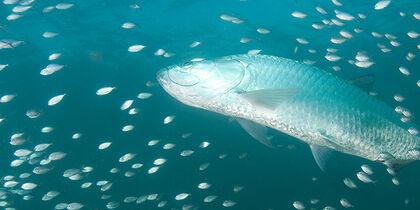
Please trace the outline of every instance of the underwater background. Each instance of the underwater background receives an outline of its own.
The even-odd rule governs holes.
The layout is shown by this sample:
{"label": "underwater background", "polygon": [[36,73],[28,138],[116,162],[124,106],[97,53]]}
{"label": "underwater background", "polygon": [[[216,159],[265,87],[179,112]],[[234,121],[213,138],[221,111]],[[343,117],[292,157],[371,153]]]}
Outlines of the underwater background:
{"label": "underwater background", "polygon": [[[313,65],[348,80],[367,74],[375,74],[376,80],[373,91],[378,98],[394,108],[399,106],[409,110],[408,118],[418,125],[416,114],[420,112],[420,37],[420,1],[401,0],[385,1],[345,0],[334,1],[274,0],[130,0],[108,1],[4,0],[0,6],[0,175],[0,208],[9,209],[278,209],[296,209],[296,200],[308,209],[323,209],[328,206],[337,209],[345,209],[339,200],[345,197],[355,209],[420,209],[420,162],[413,162],[398,171],[398,185],[393,180],[383,164],[335,152],[326,172],[322,172],[315,163],[308,145],[293,138],[271,130],[280,148],[271,149],[254,140],[234,121],[225,116],[186,106],[170,96],[156,83],[156,72],[165,67],[199,58],[211,59],[234,54],[259,53],[294,59]],[[364,183],[355,176],[362,164],[368,164],[374,173],[370,176],[376,183]],[[355,64],[358,53],[369,57],[369,62]],[[352,179],[358,188],[351,189],[342,182],[346,178]],[[111,92],[101,95],[97,91],[107,86]],[[53,152],[61,152],[63,159],[51,157]],[[107,148],[98,149],[103,142],[112,142]],[[48,148],[33,149],[40,144]]]}

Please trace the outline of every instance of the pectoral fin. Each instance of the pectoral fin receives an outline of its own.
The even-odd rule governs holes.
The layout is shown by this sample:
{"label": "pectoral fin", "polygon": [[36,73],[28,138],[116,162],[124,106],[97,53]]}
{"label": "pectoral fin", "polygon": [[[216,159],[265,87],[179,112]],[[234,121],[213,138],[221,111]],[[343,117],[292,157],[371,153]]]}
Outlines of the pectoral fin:
{"label": "pectoral fin", "polygon": [[327,163],[330,157],[332,150],[326,147],[315,145],[310,145],[311,150],[315,160],[320,169],[325,172]]}
{"label": "pectoral fin", "polygon": [[241,126],[247,133],[260,142],[267,146],[271,148],[275,148],[273,144],[270,142],[271,138],[272,137],[268,137],[267,132],[267,127],[249,120],[244,119],[240,118],[238,118],[236,119]]}
{"label": "pectoral fin", "polygon": [[294,88],[290,88],[286,89],[284,88],[282,89],[264,89],[251,91],[247,91],[239,94],[241,96],[252,104],[256,107],[262,107],[274,111],[281,103],[290,98],[298,93],[300,89]]}

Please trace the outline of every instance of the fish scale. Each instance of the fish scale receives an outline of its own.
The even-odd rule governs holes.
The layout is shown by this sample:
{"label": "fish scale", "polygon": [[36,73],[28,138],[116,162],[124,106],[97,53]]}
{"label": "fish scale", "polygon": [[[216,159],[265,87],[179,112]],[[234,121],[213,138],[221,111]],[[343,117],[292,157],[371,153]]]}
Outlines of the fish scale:
{"label": "fish scale", "polygon": [[[328,73],[321,74],[317,73],[313,73],[312,81],[304,76],[313,72],[313,67],[303,65],[290,60],[284,59],[276,64],[270,61],[269,65],[273,65],[277,68],[269,68],[262,70],[261,66],[264,66],[263,60],[272,59],[278,60],[279,58],[268,56],[243,56],[240,58],[236,58],[246,63],[250,62],[255,64],[251,66],[258,66],[261,68],[249,70],[256,71],[255,74],[262,75],[257,73],[257,71],[271,72],[268,74],[273,78],[288,78],[286,79],[278,79],[277,81],[289,80],[286,87],[272,83],[267,86],[258,83],[258,88],[295,88],[292,83],[297,80],[299,74],[303,74],[302,82],[306,82],[312,88],[301,90],[307,91],[307,95],[318,96],[315,100],[320,103],[312,103],[312,107],[299,106],[294,107],[300,107],[302,111],[312,113],[311,109],[318,113],[314,115],[319,117],[315,122],[320,122],[340,116],[338,107],[345,108],[349,111],[346,117],[340,122],[334,119],[335,123],[341,124],[343,128],[347,127],[343,122],[346,121],[353,126],[348,127],[348,134],[355,140],[360,139],[360,146],[362,150],[366,150],[367,155],[360,152],[361,155],[365,155],[369,159],[374,160],[382,152],[388,152],[398,159],[407,155],[408,150],[404,151],[404,143],[410,144],[410,141],[400,139],[401,145],[393,148],[394,142],[390,144],[388,148],[381,142],[375,142],[375,136],[382,137],[382,141],[385,141],[383,134],[389,137],[393,137],[398,139],[396,131],[401,130],[397,133],[403,134],[404,137],[415,140],[413,136],[407,135],[407,130],[400,127],[390,126],[385,126],[382,120],[375,124],[378,128],[388,129],[388,131],[382,132],[372,130],[370,125],[363,129],[364,124],[369,122],[368,118],[364,117],[360,114],[360,110],[354,111],[354,106],[359,104],[350,102],[358,98],[368,98],[367,94],[348,85]],[[365,106],[369,109],[361,113],[370,115],[375,112],[371,108],[377,107],[379,111],[387,116],[391,116],[388,112],[393,112],[390,108],[383,110],[384,107],[382,103],[372,98],[369,98],[366,105],[360,103],[359,106]],[[294,97],[295,100],[284,104],[292,104],[305,100],[311,96],[303,96],[301,97]],[[346,145],[345,141],[340,141],[340,137],[336,135],[335,139],[339,145]],[[278,113],[283,117],[276,120],[282,121],[287,114],[281,111]],[[300,116],[304,119],[305,113],[294,113],[292,117]],[[379,148],[385,151],[373,150],[377,143],[381,146]],[[313,139],[308,141],[322,145],[322,142]],[[260,60],[258,65],[254,63],[254,59]],[[248,84],[248,90],[252,90],[253,86]],[[350,101],[345,98],[349,96],[353,96]],[[294,123],[294,127],[299,127],[298,123]],[[314,121],[313,117],[307,120]],[[277,77],[275,72],[279,72]],[[345,88],[350,88],[346,92]],[[326,103],[322,103],[323,98]],[[394,120],[399,118],[394,116]],[[279,106],[279,110],[283,108]],[[285,73],[280,72],[285,70]]]}
{"label": "fish scale", "polygon": [[[187,104],[233,117],[247,119],[275,129],[313,145],[324,146],[345,153],[362,157],[371,160],[377,160],[382,153],[390,153],[393,157],[392,164],[402,165],[418,158],[410,156],[409,151],[420,147],[420,140],[418,136],[413,135],[408,132],[409,124],[405,124],[400,121],[400,116],[393,109],[357,87],[329,73],[312,66],[288,59],[265,55],[233,55],[212,61],[211,69],[206,69],[207,74],[212,71],[219,62],[231,62],[231,66],[219,70],[219,74],[224,71],[229,74],[241,72],[241,81],[221,94],[201,102],[197,99],[191,100],[188,96],[188,88],[171,87],[170,81],[164,79],[162,73],[158,73],[158,79],[165,89],[179,100]],[[246,99],[240,94],[260,90],[272,90],[275,89],[299,89],[298,93],[283,101],[277,105],[274,112],[267,112]],[[226,78],[216,78],[212,80],[226,80]],[[214,87],[210,86],[205,91],[209,91]],[[238,61],[243,65],[237,65]]]}
{"label": "fish scale", "polygon": [[[327,146],[324,141],[310,135],[302,122],[318,122],[325,126],[314,126],[315,132],[325,128],[326,134],[332,135],[336,145],[347,145],[348,140],[335,135],[328,122],[332,121],[341,128],[341,132],[346,133],[354,142],[353,146],[358,148],[347,150],[343,148],[338,149],[343,152],[352,154],[352,150],[358,151],[358,155],[374,161],[380,153],[387,152],[391,154],[398,160],[405,160],[410,158],[408,152],[409,150],[419,146],[419,138],[408,133],[407,126],[402,125],[397,114],[383,103],[332,75],[315,68],[286,59],[262,55],[245,55],[243,56],[232,56],[232,59],[236,59],[246,63],[253,63],[247,70],[252,71],[254,76],[259,74],[258,81],[249,82],[245,81],[237,88],[247,87],[246,92],[258,89],[287,88],[302,88],[302,93],[281,104],[277,111],[277,116],[274,120],[288,124],[300,131],[307,132],[308,139],[300,139],[307,142]],[[270,78],[275,78],[276,83],[263,83]],[[247,114],[243,112],[240,116],[247,118]],[[387,143],[386,139],[396,139]],[[273,128],[283,131],[279,126]],[[337,116],[341,116],[342,120],[337,120]],[[307,101],[311,101],[315,103],[308,104]],[[268,125],[272,123],[259,122]],[[307,74],[313,75],[308,79]],[[296,137],[301,135],[291,134]],[[263,77],[269,75],[267,79]],[[298,118],[302,120],[292,120]]]}

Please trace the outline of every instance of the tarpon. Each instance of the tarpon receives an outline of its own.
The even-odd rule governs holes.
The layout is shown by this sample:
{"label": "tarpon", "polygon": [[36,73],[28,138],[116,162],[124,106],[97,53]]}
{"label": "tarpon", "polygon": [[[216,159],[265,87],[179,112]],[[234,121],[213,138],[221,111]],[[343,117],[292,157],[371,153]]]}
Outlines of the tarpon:
{"label": "tarpon", "polygon": [[301,140],[309,144],[317,163],[323,171],[330,152],[334,150],[374,161],[379,161],[390,167],[397,168],[405,164],[419,159],[420,138],[416,132],[415,125],[401,121],[402,116],[389,106],[368,93],[374,79],[373,75],[355,79],[351,81],[346,81],[332,74],[318,68],[289,59],[265,55],[233,55],[213,60],[205,60],[197,62],[189,62],[182,65],[174,65],[161,70],[157,74],[157,79],[164,89],[173,97],[185,104],[236,118],[243,128],[252,136],[268,146],[272,146],[272,142],[266,134],[266,127],[270,127]]}

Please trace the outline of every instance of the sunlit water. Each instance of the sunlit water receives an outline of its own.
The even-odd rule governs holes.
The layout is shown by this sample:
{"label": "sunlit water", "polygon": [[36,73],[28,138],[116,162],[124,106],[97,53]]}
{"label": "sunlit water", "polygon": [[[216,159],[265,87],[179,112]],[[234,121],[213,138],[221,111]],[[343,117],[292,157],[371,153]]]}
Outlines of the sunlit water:
{"label": "sunlit water", "polygon": [[[183,105],[165,93],[155,80],[156,71],[164,67],[198,58],[210,59],[233,54],[256,53],[280,56],[306,62],[346,79],[368,74],[376,75],[376,83],[372,92],[392,107],[402,106],[411,111],[411,121],[419,124],[415,116],[419,113],[420,91],[419,57],[420,47],[420,1],[393,1],[381,10],[385,3],[375,6],[377,2],[341,0],[337,1],[264,0],[234,1],[179,0],[131,1],[52,1],[4,0],[0,7],[0,65],[0,97],[8,95],[0,105],[0,174],[2,186],[10,179],[18,183],[14,187],[1,187],[0,194],[1,208],[22,209],[55,209],[60,202],[64,208],[105,209],[109,208],[128,209],[294,209],[293,203],[298,200],[308,209],[322,209],[327,206],[343,209],[340,199],[345,198],[357,209],[420,209],[420,164],[416,162],[402,168],[397,175],[400,183],[397,187],[384,165],[348,155],[334,153],[325,173],[318,168],[307,145],[297,140],[274,131],[275,140],[281,144],[280,149],[270,149],[254,140],[235,122],[223,116]],[[20,158],[13,155],[18,148],[32,150],[40,143],[52,144],[37,157],[28,155],[20,166],[11,167],[11,162]],[[37,174],[32,171],[53,152],[64,152],[66,156],[43,166],[50,170],[44,174]],[[369,165],[374,173],[370,176],[376,183],[362,183],[356,175],[363,163]],[[22,133],[23,145],[10,144],[12,134]],[[55,72],[44,76],[40,72],[50,64],[55,64]],[[351,178],[358,188],[352,190],[343,183],[344,178]],[[50,200],[41,200],[48,191],[56,191],[60,194]],[[67,169],[79,169],[71,179],[62,176]],[[96,185],[101,179],[113,184],[108,190]],[[103,95],[96,94],[99,88],[114,87],[110,93]],[[355,63],[358,52],[368,57],[365,63]],[[22,190],[23,183],[36,183],[33,190]],[[127,153],[136,154],[129,160],[121,163],[120,158]],[[104,142],[113,142],[108,148],[101,150],[97,147]],[[120,110],[126,100],[134,100],[129,108]],[[213,195],[217,196],[213,202],[204,202],[204,198]],[[48,60],[52,53],[62,53],[56,60]],[[397,93],[405,99],[400,103],[393,98]],[[60,100],[48,102],[53,96],[64,95]],[[151,93],[152,97],[137,97],[139,93]],[[43,127],[53,127],[49,133],[40,132]],[[89,188],[81,188],[82,183],[92,182]],[[35,112],[35,118],[27,117],[27,111]],[[18,178],[23,173],[32,174],[27,178]],[[71,138],[76,133],[81,133],[80,139]],[[207,147],[199,146],[205,141],[211,143]],[[154,163],[157,158],[164,158],[167,162],[158,161]],[[311,204],[311,199],[320,199],[317,203]],[[172,121],[164,118],[169,116],[175,116]],[[149,196],[143,203],[141,196]],[[90,173],[86,166],[94,168]]]}

